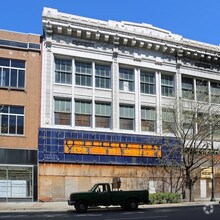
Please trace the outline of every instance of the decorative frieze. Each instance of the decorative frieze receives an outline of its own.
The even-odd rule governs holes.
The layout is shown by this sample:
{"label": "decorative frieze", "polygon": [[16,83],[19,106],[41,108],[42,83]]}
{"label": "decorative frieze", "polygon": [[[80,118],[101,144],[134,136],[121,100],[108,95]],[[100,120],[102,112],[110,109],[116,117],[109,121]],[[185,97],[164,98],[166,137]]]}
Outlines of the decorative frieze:
{"label": "decorative frieze", "polygon": [[43,27],[47,37],[52,34],[64,35],[76,37],[93,41],[99,41],[114,45],[132,47],[137,49],[141,48],[145,50],[152,50],[169,54],[180,57],[187,57],[194,60],[202,60],[205,62],[213,62],[217,63],[220,62],[218,58],[220,55],[220,47],[183,38],[182,36],[174,34],[169,31],[154,27],[148,24],[141,24],[129,22],[104,21],[66,14],[58,12],[56,9],[45,8],[43,12]]}

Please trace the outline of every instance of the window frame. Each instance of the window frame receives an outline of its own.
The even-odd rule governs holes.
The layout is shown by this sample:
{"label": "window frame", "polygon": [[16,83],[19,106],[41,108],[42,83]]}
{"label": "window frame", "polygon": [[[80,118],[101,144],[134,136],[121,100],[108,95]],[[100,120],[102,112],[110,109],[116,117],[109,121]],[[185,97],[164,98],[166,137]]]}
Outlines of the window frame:
{"label": "window frame", "polygon": [[[112,113],[111,108],[111,103],[103,102],[95,102],[95,127],[98,128],[106,128],[110,129],[111,127],[111,117]],[[97,108],[98,104],[99,105],[107,106],[104,108],[106,108],[104,113],[103,114],[101,109],[98,113]],[[103,124],[106,123],[108,123],[108,126],[98,126],[97,123],[98,123],[97,119],[100,119],[99,123],[102,123],[101,120],[102,119],[103,119]],[[110,109],[107,109],[108,108]]]}
{"label": "window frame", "polygon": [[[92,82],[93,70],[93,66],[92,62],[81,61],[75,60],[75,85],[78,86],[82,86],[91,87],[93,86]],[[87,73],[88,70],[90,70],[90,73]],[[79,72],[78,70],[79,67]],[[84,72],[83,70],[84,68]],[[80,66],[77,66],[78,65]]]}
{"label": "window frame", "polygon": [[[95,87],[98,88],[107,89],[111,89],[111,66],[106,64],[107,65],[96,63],[95,64]],[[101,74],[98,74],[98,70],[102,72]],[[101,67],[99,70],[98,67]],[[103,71],[104,73],[102,76]]]}
{"label": "window frame", "polygon": [[[194,79],[190,77],[184,76],[182,76],[181,84],[182,90],[182,98],[185,99],[194,100],[195,92],[194,83]],[[186,80],[187,81],[189,82],[189,81],[191,80],[192,82],[192,87],[183,86],[187,84]],[[189,83],[188,84],[189,86]]]}
{"label": "window frame", "polygon": [[[210,88],[211,98],[211,102],[214,103],[220,104],[220,82],[218,82],[210,81]],[[217,94],[217,92],[215,93],[214,91],[219,91],[219,94]],[[213,87],[213,84],[218,85],[215,87]]]}
{"label": "window frame", "polygon": [[[119,124],[120,130],[129,130],[134,131],[135,129],[135,110],[134,105],[120,104],[119,107]],[[125,111],[127,107],[127,111],[129,108],[131,112],[129,113],[123,112],[122,114],[122,108],[124,108],[123,111]],[[124,125],[126,124],[128,124],[126,125],[133,127],[131,128],[125,128]],[[132,116],[130,116],[128,115],[131,113],[132,113]],[[126,121],[127,123],[125,123]]]}
{"label": "window frame", "polygon": [[[174,75],[170,75],[162,73],[161,76],[161,95],[167,97],[174,97],[175,95],[175,79]],[[170,79],[172,78],[172,84],[166,83],[162,82],[164,81],[168,81],[167,80],[171,82],[171,80],[169,80],[170,77]]]}
{"label": "window frame", "polygon": [[[121,91],[130,92],[134,92],[135,88],[135,77],[134,70],[133,68],[129,68],[119,67],[119,90]],[[126,88],[125,83],[128,84],[128,90],[124,89]]]}
{"label": "window frame", "polygon": [[[167,124],[169,123],[171,125],[174,121],[175,119],[174,118],[175,116],[174,109],[168,108],[162,108],[162,132],[165,133],[172,133],[171,127],[170,129]],[[167,113],[173,114],[173,117],[171,114],[170,117],[167,121],[166,115],[164,118],[164,114]]]}
{"label": "window frame", "polygon": [[[156,107],[146,106],[141,106],[141,131],[146,132],[156,132],[157,128],[157,120]],[[143,117],[143,110],[154,110],[154,119],[150,119],[150,118]],[[153,129],[145,130],[143,129],[144,123],[148,124],[149,128],[150,126],[151,128],[153,123]],[[146,112],[145,114],[147,114]]]}
{"label": "window frame", "polygon": [[[3,106],[0,110],[0,135],[8,135],[23,136],[25,131],[25,110],[24,106],[5,105],[3,105]],[[2,132],[3,130],[3,123],[7,118],[7,124],[4,126],[7,126],[7,132]],[[15,110],[19,112],[14,112]],[[22,130],[19,132],[17,131]],[[18,124],[21,123],[21,125]],[[18,127],[21,126],[21,128]],[[14,125],[12,124],[15,123]],[[13,130],[14,132],[11,131]],[[14,130],[13,128],[14,126]],[[20,121],[21,120],[23,121]]]}
{"label": "window frame", "polygon": [[[79,99],[75,100],[75,126],[82,127],[92,127],[92,101],[90,100],[77,100]],[[81,110],[80,108],[79,113],[78,110],[77,103],[82,104],[80,105],[84,104],[85,106],[80,106]],[[80,117],[81,119],[81,123],[82,121],[81,125],[77,123],[77,122]],[[89,111],[88,109],[86,110],[86,104],[89,104]],[[88,124],[84,123],[86,120],[84,119],[87,119]]]}
{"label": "window frame", "polygon": [[[156,81],[155,72],[146,71],[144,70],[140,70],[140,89],[142,94],[148,94],[155,95],[156,93]],[[149,81],[149,79],[153,78],[153,82],[152,83],[150,79]],[[142,78],[142,75],[146,75],[144,76]],[[144,80],[141,79],[144,78]],[[148,82],[147,80],[148,79]]]}
{"label": "window frame", "polygon": [[[71,118],[72,120],[72,110],[71,108],[72,104],[72,100],[69,98],[58,97],[54,97],[54,123],[55,125],[70,126],[72,125]],[[60,103],[58,103],[58,105],[62,105],[60,104],[63,102],[65,102],[65,106],[63,107],[66,109],[57,109],[57,107],[55,106],[57,106],[56,102],[59,102],[57,101],[62,102]],[[58,123],[56,122],[57,120],[62,121],[69,121],[69,123]],[[67,102],[69,105],[69,110],[66,108],[68,108],[67,106]],[[61,117],[56,117],[58,116],[63,116]]]}
{"label": "window frame", "polygon": [[[208,102],[209,100],[209,88],[208,81],[206,78],[205,80],[201,79],[196,79],[196,100],[200,102]],[[200,85],[199,86],[199,81],[202,84]],[[206,88],[206,91],[203,89]],[[205,83],[206,85],[203,84]],[[201,89],[202,87],[202,91]]]}
{"label": "window frame", "polygon": [[[4,58],[0,58],[0,88],[7,88],[19,90],[25,90],[26,84],[26,62],[25,60],[13,59]],[[15,85],[12,84],[14,83]],[[19,85],[20,83],[20,87]]]}
{"label": "window frame", "polygon": [[[59,58],[55,57],[54,62],[54,67],[55,77],[54,82],[58,84],[71,85],[72,85],[72,68],[72,60],[70,59]],[[57,69],[57,67],[59,64],[59,69]],[[56,63],[56,62],[60,62],[61,63]],[[62,69],[63,67],[64,65],[64,69]],[[67,64],[69,63],[70,65]],[[58,76],[59,73],[59,78]],[[69,78],[69,82],[68,80]]]}

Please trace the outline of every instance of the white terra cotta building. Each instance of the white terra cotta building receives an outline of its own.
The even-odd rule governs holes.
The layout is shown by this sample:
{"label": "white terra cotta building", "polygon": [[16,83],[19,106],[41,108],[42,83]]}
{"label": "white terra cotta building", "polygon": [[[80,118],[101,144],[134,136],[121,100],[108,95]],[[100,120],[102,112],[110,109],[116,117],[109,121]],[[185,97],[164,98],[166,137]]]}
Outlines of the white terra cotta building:
{"label": "white terra cotta building", "polygon": [[[189,93],[193,93],[195,101],[202,101],[195,93],[205,88],[210,97],[207,102],[211,103],[213,97],[220,102],[220,76],[219,71],[220,57],[220,47],[187,39],[181,36],[145,23],[141,24],[123,21],[104,21],[62,13],[55,9],[44,8],[42,18],[44,34],[43,38],[41,124],[39,131],[39,199],[47,201],[67,199],[70,192],[86,190],[97,182],[111,182],[113,177],[118,176],[122,179],[122,189],[149,188],[150,192],[157,190],[166,191],[168,186],[160,183],[161,179],[160,170],[157,166],[157,159],[167,152],[163,145],[166,137],[172,139],[172,134],[167,134],[163,126],[164,121],[162,116],[168,114],[175,101],[181,98],[187,100]],[[195,190],[197,197],[210,197],[209,179],[200,179]],[[156,170],[156,177],[152,175],[152,169]],[[180,161],[180,156],[177,156],[176,160]]]}

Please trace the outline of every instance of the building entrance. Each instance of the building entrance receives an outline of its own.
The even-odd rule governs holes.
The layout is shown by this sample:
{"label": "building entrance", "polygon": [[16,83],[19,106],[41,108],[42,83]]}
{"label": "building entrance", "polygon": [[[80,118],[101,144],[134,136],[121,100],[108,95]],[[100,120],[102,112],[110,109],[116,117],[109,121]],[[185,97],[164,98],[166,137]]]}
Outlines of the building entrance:
{"label": "building entrance", "polygon": [[33,201],[33,166],[0,166],[0,201],[4,202],[11,201],[27,201],[25,200]]}

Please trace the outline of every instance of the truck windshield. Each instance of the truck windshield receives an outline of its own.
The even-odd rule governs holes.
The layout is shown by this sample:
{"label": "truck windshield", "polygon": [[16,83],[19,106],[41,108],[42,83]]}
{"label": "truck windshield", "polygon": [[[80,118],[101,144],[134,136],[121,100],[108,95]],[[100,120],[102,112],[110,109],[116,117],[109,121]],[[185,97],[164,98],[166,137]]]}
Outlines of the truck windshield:
{"label": "truck windshield", "polygon": [[88,191],[94,191],[97,186],[97,184],[96,184]]}

